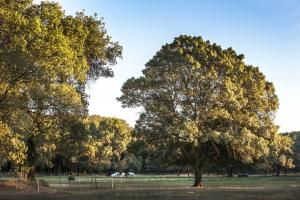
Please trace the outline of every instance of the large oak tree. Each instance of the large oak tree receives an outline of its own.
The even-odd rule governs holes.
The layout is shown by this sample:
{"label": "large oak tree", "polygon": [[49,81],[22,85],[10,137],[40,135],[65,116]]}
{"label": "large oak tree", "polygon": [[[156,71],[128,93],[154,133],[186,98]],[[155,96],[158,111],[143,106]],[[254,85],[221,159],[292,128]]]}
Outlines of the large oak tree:
{"label": "large oak tree", "polygon": [[162,47],[146,65],[142,77],[127,79],[122,88],[122,95],[119,99],[124,107],[143,107],[142,112],[136,126],[136,130],[154,144],[159,145],[166,149],[172,149],[169,154],[176,158],[180,158],[194,167],[195,176],[194,187],[202,187],[202,178],[203,170],[213,162],[225,157],[249,163],[257,160],[269,154],[270,146],[276,135],[278,128],[274,123],[274,118],[278,105],[278,101],[273,84],[267,80],[258,68],[244,63],[244,55],[238,55],[232,48],[222,49],[219,45],[205,41],[200,37],[183,36],[176,37],[173,42]]}

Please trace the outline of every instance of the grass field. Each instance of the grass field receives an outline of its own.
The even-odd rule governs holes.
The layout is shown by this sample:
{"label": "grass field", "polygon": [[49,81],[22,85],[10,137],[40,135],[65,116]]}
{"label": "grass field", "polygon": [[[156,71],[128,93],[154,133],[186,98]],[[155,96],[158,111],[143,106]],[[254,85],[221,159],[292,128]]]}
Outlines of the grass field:
{"label": "grass field", "polygon": [[76,177],[76,182],[71,182],[70,187],[67,177],[39,177],[41,181],[49,186],[40,186],[40,193],[38,193],[35,187],[27,188],[17,191],[12,187],[0,188],[0,200],[13,200],[18,199],[27,200],[31,199],[35,200],[39,199],[52,200],[73,200],[120,199],[125,200],[134,199],[157,200],[168,199],[173,200],[186,199],[191,200],[202,199],[208,200],[212,199],[221,200],[234,199],[250,200],[259,199],[263,200],[274,199],[300,199],[300,176],[264,177],[248,177],[240,178],[236,177],[232,178],[222,177],[208,177],[204,178],[205,189],[195,189],[191,187],[193,181],[193,177],[161,176],[140,176],[124,179],[113,179],[113,188],[112,185],[112,179],[107,177],[96,177],[97,189],[95,179],[90,176],[84,177]]}

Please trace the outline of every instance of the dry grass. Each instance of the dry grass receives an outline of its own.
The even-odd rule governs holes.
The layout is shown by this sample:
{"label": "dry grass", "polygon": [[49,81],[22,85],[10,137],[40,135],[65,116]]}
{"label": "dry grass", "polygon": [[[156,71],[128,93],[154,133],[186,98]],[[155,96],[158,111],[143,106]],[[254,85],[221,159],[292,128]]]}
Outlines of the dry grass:
{"label": "dry grass", "polygon": [[119,199],[126,200],[138,199],[151,200],[160,200],[165,199],[180,200],[178,199],[199,200],[230,200],[254,200],[258,199],[263,200],[279,199],[277,200],[290,199],[300,199],[300,177],[260,177],[238,178],[207,178],[205,181],[206,185],[204,189],[197,189],[190,187],[192,179],[188,178],[158,178],[149,182],[143,181],[139,182],[136,180],[133,185],[126,186],[122,185],[117,186],[113,189],[109,188],[99,188],[96,190],[91,190],[87,188],[74,188],[70,190],[66,188],[51,188],[43,186],[40,187],[40,193],[37,193],[35,186],[30,184],[23,190],[15,191],[15,188],[12,182],[7,182],[6,186],[0,186],[0,200],[13,200],[18,199],[27,200],[31,199],[36,200],[40,199],[51,200],[94,200],[99,199],[108,200],[115,200]]}

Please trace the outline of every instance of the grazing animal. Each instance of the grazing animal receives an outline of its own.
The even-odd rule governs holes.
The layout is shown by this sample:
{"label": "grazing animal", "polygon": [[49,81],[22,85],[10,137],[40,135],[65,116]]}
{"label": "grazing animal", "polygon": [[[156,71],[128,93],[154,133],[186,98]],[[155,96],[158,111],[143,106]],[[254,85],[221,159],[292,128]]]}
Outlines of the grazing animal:
{"label": "grazing animal", "polygon": [[111,177],[116,177],[120,176],[120,173],[118,172],[116,172],[112,174],[111,173]]}
{"label": "grazing animal", "polygon": [[133,172],[128,172],[128,176],[135,176],[137,175]]}

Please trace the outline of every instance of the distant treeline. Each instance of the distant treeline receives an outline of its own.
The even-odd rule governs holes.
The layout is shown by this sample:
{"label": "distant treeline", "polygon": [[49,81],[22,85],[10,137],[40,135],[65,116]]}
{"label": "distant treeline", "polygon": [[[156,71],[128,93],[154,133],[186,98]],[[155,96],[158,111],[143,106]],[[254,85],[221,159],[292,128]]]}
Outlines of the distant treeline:
{"label": "distant treeline", "polygon": [[[68,128],[64,134],[65,138],[60,138],[60,142],[56,142],[56,150],[52,159],[44,160],[49,156],[41,152],[36,152],[44,162],[37,162],[35,172],[45,174],[85,174],[98,173],[110,175],[112,173],[117,171],[122,172],[126,172],[133,171],[137,173],[164,174],[193,174],[193,167],[179,160],[168,158],[168,151],[160,149],[146,143],[144,139],[136,134],[134,130],[127,125],[125,121],[115,118],[110,118],[93,115],[81,122],[68,122]],[[285,173],[296,173],[300,171],[300,132],[282,133],[292,138],[294,142],[293,147],[294,154],[293,157],[295,167],[291,169],[285,168],[279,168],[275,165],[268,165],[260,163],[255,163],[247,164],[237,161],[212,164],[204,170],[204,174],[215,174],[232,176],[235,174],[260,174],[264,175],[268,174]],[[1,172],[7,172],[14,171],[15,167],[11,161],[7,161],[1,168]]]}

